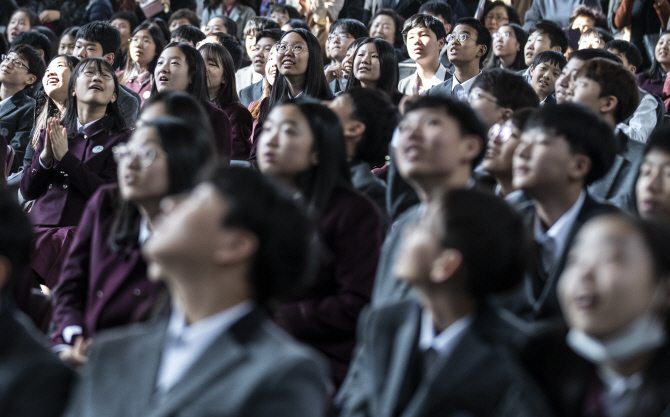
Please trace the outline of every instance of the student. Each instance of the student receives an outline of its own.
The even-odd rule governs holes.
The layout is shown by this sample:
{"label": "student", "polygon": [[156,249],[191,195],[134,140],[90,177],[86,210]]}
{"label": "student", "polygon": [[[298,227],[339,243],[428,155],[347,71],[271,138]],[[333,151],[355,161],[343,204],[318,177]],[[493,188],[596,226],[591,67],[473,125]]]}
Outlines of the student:
{"label": "student", "polygon": [[[89,58],[103,58],[108,62],[113,65],[115,57],[119,50],[120,46],[120,36],[118,30],[106,22],[92,22],[82,26],[77,34],[73,55],[82,60]],[[139,112],[141,100],[138,94],[123,85],[119,87],[118,106],[120,110],[126,126],[132,126]]]}
{"label": "student", "polygon": [[[313,232],[306,215],[297,207],[291,196],[280,192],[257,172],[244,168],[218,168],[200,185],[186,197],[165,200],[163,218],[142,250],[149,262],[150,278],[164,282],[174,301],[170,318],[129,328],[112,331],[98,337],[67,412],[67,416],[100,416],[189,415],[264,416],[271,415],[312,416],[324,407],[327,393],[327,375],[322,359],[310,349],[298,344],[266,316],[269,308],[304,283],[310,260]],[[115,385],[115,395],[109,395],[107,387]]]}
{"label": "student", "polygon": [[74,49],[76,36],[80,27],[76,26],[67,29],[64,31],[59,40],[59,45],[57,53],[59,55],[72,55]]}
{"label": "student", "polygon": [[29,323],[26,317],[15,309],[9,299],[13,289],[29,268],[33,247],[33,236],[30,223],[15,200],[16,196],[1,188],[0,193],[0,270],[0,335],[3,346],[0,356],[0,363],[3,369],[3,378],[0,387],[0,407],[5,415],[45,417],[60,415],[66,406],[69,399],[71,386],[74,382],[76,376],[39,342],[39,332]]}
{"label": "student", "polygon": [[[552,414],[540,390],[510,353],[499,345],[491,342],[490,318],[483,313],[487,297],[513,288],[523,277],[529,247],[522,222],[518,215],[500,199],[474,190],[452,190],[436,202],[407,233],[394,269],[397,276],[420,295],[420,300],[405,300],[367,311],[359,323],[359,343],[356,360],[360,365],[354,378],[357,389],[351,391],[347,397],[340,397],[343,417],[390,415],[415,416],[438,415],[479,415],[483,416],[516,415],[548,416]],[[481,253],[489,254],[487,262],[481,262]]]}
{"label": "student", "polygon": [[119,81],[131,90],[139,95],[141,104],[144,104],[151,94],[151,82],[158,58],[165,45],[164,37],[161,30],[157,27],[148,23],[143,23],[135,29],[132,35],[128,57],[127,65],[124,69]]}
{"label": "student", "polygon": [[[246,51],[246,56],[250,58],[254,55],[253,51],[257,40],[258,33],[265,30],[278,29],[281,27],[276,22],[271,19],[264,17],[255,17],[249,20],[244,28],[244,37],[239,39],[244,39],[244,44]],[[262,75],[255,71],[254,65],[243,65],[235,74],[237,88],[237,92],[257,82],[262,80]]]}
{"label": "student", "polygon": [[[139,25],[137,18],[133,12],[127,11],[119,11],[110,18],[110,24],[115,27],[119,31],[121,42],[118,53],[115,57],[114,68],[118,70],[122,69],[126,66],[128,58],[128,53],[130,45],[130,39],[137,26]],[[73,48],[76,38],[76,34],[73,40]]]}
{"label": "student", "polygon": [[[143,123],[133,134],[128,143],[118,144],[114,151],[114,157],[118,164],[118,185],[102,186],[88,201],[64,264],[59,281],[53,292],[53,309],[52,321],[55,327],[50,338],[62,359],[74,366],[81,366],[86,352],[78,352],[80,346],[86,346],[102,330],[149,319],[157,310],[166,289],[161,284],[147,280],[147,266],[142,257],[140,247],[150,236],[158,216],[160,202],[165,196],[179,194],[190,190],[196,183],[196,178],[202,167],[212,160],[214,155],[213,135],[205,127],[188,125],[185,121],[174,117],[165,116]],[[192,105],[198,108],[199,104],[192,99]]]}
{"label": "student", "polygon": [[398,85],[398,90],[405,95],[426,94],[430,88],[443,82],[452,75],[439,61],[439,54],[446,42],[446,34],[442,23],[437,18],[423,14],[417,14],[406,20],[402,32],[403,36],[410,58],[416,62],[417,66],[415,73],[401,80]]}
{"label": "student", "polygon": [[232,2],[228,0],[207,0],[205,3],[201,18],[201,25],[205,25],[214,17],[220,17],[224,16],[229,18],[235,22],[238,29],[236,33],[229,33],[234,36],[235,36],[240,40],[244,39],[246,32],[246,28],[247,22],[256,16],[255,10],[245,2]]}
{"label": "student", "polygon": [[318,273],[313,285],[276,310],[276,320],[295,337],[325,353],[329,359],[334,385],[340,385],[346,373],[355,343],[355,328],[359,313],[369,301],[381,243],[381,221],[378,211],[371,201],[353,189],[346,160],[345,142],[338,118],[332,111],[317,102],[303,99],[286,101],[272,109],[264,123],[258,144],[258,167],[264,175],[275,177],[299,195],[318,222],[319,239],[322,243],[323,253],[319,256]]}
{"label": "student", "polygon": [[[451,33],[452,27],[453,14],[452,9],[449,4],[438,0],[431,0],[420,6],[419,13],[426,14],[437,18],[442,22],[447,35]],[[440,53],[440,57],[439,60],[441,64],[451,72],[453,73],[453,65],[450,63],[447,52],[447,44],[446,41]]]}
{"label": "student", "polygon": [[408,58],[406,49],[404,45],[401,32],[406,19],[391,9],[380,9],[370,21],[368,26],[370,37],[383,39],[394,46],[398,63]]}
{"label": "student", "polygon": [[662,33],[656,44],[654,52],[654,58],[650,69],[637,75],[637,82],[641,89],[664,99],[666,98],[663,94],[663,86],[667,76],[667,72],[670,71],[670,29]]}
{"label": "student", "polygon": [[491,49],[491,35],[484,25],[474,18],[462,18],[456,22],[456,26],[451,34],[447,36],[449,61],[455,66],[453,77],[449,78],[442,83],[428,90],[430,95],[447,95],[456,97],[460,101],[466,100],[473,82],[481,72],[481,68],[488,53]]}
{"label": "student", "polygon": [[499,0],[491,2],[485,4],[482,17],[480,20],[486,27],[492,35],[497,32],[499,28],[503,25],[511,23],[516,24],[520,24],[519,17],[515,9],[502,1]]}
{"label": "student", "polygon": [[232,130],[230,121],[223,111],[211,104],[208,94],[206,65],[201,55],[196,49],[185,43],[169,43],[162,52],[158,59],[152,81],[152,93],[171,91],[184,91],[190,94],[201,103],[208,115],[215,137],[217,152],[221,158],[229,160],[232,154]]}
{"label": "student", "polygon": [[618,57],[611,53],[602,49],[585,49],[572,52],[569,56],[568,61],[561,74],[556,81],[555,86],[555,90],[556,100],[559,105],[568,101],[571,94],[571,87],[574,83],[575,76],[582,67],[586,61],[596,58],[602,58],[607,59],[613,62],[621,64],[622,62]]}
{"label": "student", "polygon": [[130,136],[119,111],[117,103],[119,84],[111,64],[102,58],[90,58],[79,63],[72,73],[68,87],[69,96],[63,121],[52,117],[40,134],[40,139],[31,163],[25,168],[20,189],[25,199],[36,200],[30,212],[30,218],[35,226],[36,246],[40,255],[33,260],[33,269],[45,282],[47,287],[52,288],[56,285],[61,265],[87,201],[100,186],[116,181],[116,164],[113,159],[112,148]]}
{"label": "student", "polygon": [[32,28],[38,26],[40,22],[36,14],[31,10],[23,8],[19,8],[12,13],[6,31],[6,35],[8,43],[12,43],[15,37],[20,33],[28,31]]}
{"label": "student", "polygon": [[[631,116],[637,106],[639,98],[638,91],[633,75],[621,65],[601,58],[587,61],[577,73],[571,89],[571,95],[568,101],[586,106],[596,113],[605,121],[612,131],[616,130],[616,125]],[[591,184],[589,190],[593,195],[605,200],[622,209],[631,212],[635,212],[635,201],[634,192],[635,182],[643,156],[644,147],[642,143],[632,140],[620,131],[616,131],[613,142],[616,155],[613,168],[601,179]]]}
{"label": "student", "polygon": [[238,40],[234,37],[230,35],[223,33],[218,32],[210,34],[202,41],[197,44],[196,47],[197,48],[206,43],[216,43],[223,46],[227,49],[233,60],[236,71],[240,68],[242,62],[243,52],[240,44]]}
{"label": "student", "polygon": [[[280,41],[283,33],[279,30],[274,29],[258,31],[256,43],[252,52],[251,60],[252,60],[251,66],[253,67],[254,71],[260,74],[264,77],[265,73],[266,64],[273,49],[275,49],[275,44]],[[240,101],[244,106],[248,107],[252,102],[260,99],[262,94],[264,78],[259,81],[245,88],[239,90]]]}
{"label": "student", "polygon": [[11,48],[0,64],[0,134],[5,137],[9,145],[14,149],[15,156],[11,171],[16,173],[23,164],[24,155],[30,140],[30,135],[34,122],[35,100],[27,95],[26,88],[41,79],[45,70],[45,63],[35,49],[31,46],[19,44]]}
{"label": "student", "polygon": [[606,29],[595,27],[587,30],[581,34],[578,44],[578,49],[604,49],[606,44],[614,39],[611,33]]}
{"label": "student", "polygon": [[479,116],[485,124],[487,129],[491,128],[495,123],[502,124],[507,120],[519,109],[529,107],[536,108],[539,104],[539,100],[533,89],[526,83],[522,76],[502,69],[494,69],[482,73],[474,82],[468,96],[468,102],[472,108]]}
{"label": "student", "polygon": [[231,56],[223,46],[216,44],[208,43],[200,47],[199,51],[206,64],[208,95],[210,102],[223,111],[230,120],[232,141],[232,160],[247,160],[251,149],[252,117],[246,107],[239,103],[239,98],[236,92],[234,75],[234,68]]}
{"label": "student", "polygon": [[645,147],[644,156],[636,183],[636,207],[640,217],[647,219],[656,219],[670,222],[670,182],[667,177],[670,170],[670,127],[659,127],[650,137]]}
{"label": "student", "polygon": [[587,219],[602,212],[616,210],[611,206],[597,202],[586,192],[586,187],[606,174],[613,162],[615,153],[611,146],[613,133],[607,124],[587,109],[573,104],[563,104],[541,107],[528,121],[513,159],[513,188],[522,190],[531,200],[520,204],[517,208],[535,238],[537,246],[535,268],[524,280],[523,285],[502,303],[519,317],[538,326],[560,319],[561,313],[556,292],[556,283],[563,269],[576,232]]}
{"label": "student", "polygon": [[528,38],[524,50],[525,63],[529,68],[523,74],[530,84],[530,67],[533,63],[536,56],[540,53],[548,50],[552,50],[564,53],[568,47],[568,38],[560,27],[554,22],[547,20],[541,20],[533,24],[533,25],[528,31]]}
{"label": "student", "polygon": [[201,32],[199,28],[195,26],[189,25],[184,25],[171,32],[171,42],[185,42],[189,44],[194,47],[206,37],[203,32]]}
{"label": "student", "polygon": [[332,23],[330,27],[326,45],[331,63],[325,69],[325,74],[334,95],[346,89],[347,79],[342,76],[342,62],[346,55],[349,47],[354,40],[361,38],[365,38],[369,36],[369,32],[366,26],[354,19],[339,19]]}
{"label": "student", "polygon": [[[206,37],[214,33],[223,33],[228,34],[225,18],[216,16],[210,19],[202,30]],[[236,32],[230,35],[235,36]]]}
{"label": "student", "polygon": [[583,5],[579,5],[573,9],[570,19],[570,29],[579,29],[581,34],[594,27],[599,27],[605,29],[609,28],[608,27],[607,17],[600,10]]}
{"label": "student", "polygon": [[567,63],[566,59],[560,52],[549,50],[537,54],[530,68],[531,86],[539,97],[541,105],[553,104],[556,102],[554,93],[556,81],[561,74],[563,69]]}
{"label": "student", "polygon": [[185,25],[191,25],[197,27],[201,27],[201,21],[196,12],[185,8],[177,10],[173,13],[171,15],[168,21],[168,28],[171,33],[179,27]]}
{"label": "student", "polygon": [[528,35],[519,25],[511,23],[501,26],[498,31],[492,34],[493,44],[492,42],[493,54],[485,68],[485,70],[496,68],[508,69],[516,72],[525,71],[526,67],[523,49],[527,41]]}
{"label": "student", "polygon": [[365,38],[358,45],[354,53],[353,67],[348,79],[347,89],[359,87],[368,88],[374,88],[383,91],[390,96],[394,104],[398,105],[402,96],[398,91],[398,67],[395,54],[392,46],[382,39],[374,38]]}
{"label": "student", "polygon": [[291,18],[288,10],[286,6],[277,4],[277,5],[272,6],[270,13],[270,18],[274,20],[278,23],[280,27],[287,23]]}

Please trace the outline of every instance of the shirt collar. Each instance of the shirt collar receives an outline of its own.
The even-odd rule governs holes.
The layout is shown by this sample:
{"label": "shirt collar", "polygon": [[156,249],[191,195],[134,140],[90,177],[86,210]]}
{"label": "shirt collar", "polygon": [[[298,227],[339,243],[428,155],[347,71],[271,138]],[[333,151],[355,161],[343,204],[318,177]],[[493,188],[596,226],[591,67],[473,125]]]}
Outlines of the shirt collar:
{"label": "shirt collar", "polygon": [[478,75],[462,83],[458,81],[458,80],[455,75],[455,73],[452,77],[453,81],[452,86],[452,90],[453,92],[455,86],[460,84],[463,88],[466,95],[469,94],[470,89],[475,80],[481,72],[481,70],[480,70]]}
{"label": "shirt collar", "polygon": [[[443,82],[447,74],[447,70],[442,63],[439,63],[439,66],[433,77],[418,87],[419,94],[424,95],[431,88]],[[415,72],[415,81],[418,86],[419,83],[419,77],[418,72]]]}
{"label": "shirt collar", "polygon": [[252,301],[246,300],[234,306],[187,326],[186,322],[185,315],[182,309],[175,305],[168,324],[167,335],[170,338],[179,340],[185,343],[192,343],[195,341],[200,344],[205,344],[209,341],[213,341],[214,339],[234,325],[238,320],[253,310],[255,306]]}
{"label": "shirt collar", "polygon": [[556,245],[555,246],[554,256],[563,252],[570,231],[584,203],[586,196],[586,192],[582,190],[577,200],[569,210],[567,211],[545,232],[541,221],[538,216],[535,216],[534,229],[535,240],[541,243],[549,238],[553,239]]}
{"label": "shirt collar", "polygon": [[147,221],[143,216],[140,220],[138,241],[140,245],[144,244],[145,241],[151,236],[151,232],[148,226],[148,222]]}
{"label": "shirt collar", "polygon": [[86,125],[82,125],[79,119],[77,117],[77,131],[81,131],[87,128],[98,121],[98,120],[102,120],[100,119],[98,119],[88,123]]}
{"label": "shirt collar", "polygon": [[420,332],[419,347],[424,351],[432,347],[441,357],[445,357],[451,354],[459,341],[474,319],[473,315],[469,314],[460,318],[453,323],[436,336],[432,312],[425,308],[422,315]]}

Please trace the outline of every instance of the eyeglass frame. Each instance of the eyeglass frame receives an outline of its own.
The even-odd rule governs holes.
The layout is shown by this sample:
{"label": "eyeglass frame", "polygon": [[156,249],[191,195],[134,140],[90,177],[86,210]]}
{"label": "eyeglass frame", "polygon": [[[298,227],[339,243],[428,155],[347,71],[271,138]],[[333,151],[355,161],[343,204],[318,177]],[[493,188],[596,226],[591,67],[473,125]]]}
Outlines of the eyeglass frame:
{"label": "eyeglass frame", "polygon": [[[128,40],[130,44],[134,43],[138,43],[135,41],[140,41],[144,46],[152,44],[155,44],[154,39],[148,36],[144,36],[146,37],[138,38],[132,37],[128,39]],[[145,40],[147,41],[149,42],[145,42]]]}
{"label": "eyeglass frame", "polygon": [[505,126],[499,123],[495,123],[489,130],[487,136],[489,140],[494,140],[497,138],[501,143],[505,143],[514,136],[514,128],[510,125]]}
{"label": "eyeglass frame", "polygon": [[496,98],[494,101],[494,99],[484,96],[481,92],[477,91],[477,92],[470,91],[467,97],[467,101],[470,102],[471,98],[474,94],[475,95],[479,96],[474,98],[479,99],[483,99],[491,102],[497,106],[499,106],[498,101]]}
{"label": "eyeglass frame", "polygon": [[30,69],[27,64],[25,64],[22,62],[10,57],[8,54],[2,54],[0,57],[2,59],[0,62],[5,62],[10,61],[10,64],[11,62],[13,68],[18,68],[20,69],[25,67],[28,72]]}
{"label": "eyeglass frame", "polygon": [[[125,158],[130,157],[131,164],[137,157],[142,169],[147,169],[154,163],[156,158],[161,151],[148,147],[131,147],[126,143],[123,142],[113,147],[112,151],[114,160],[119,165]],[[143,150],[146,154],[140,155],[139,150]],[[126,154],[121,154],[125,150]],[[147,158],[147,154],[152,156]]]}
{"label": "eyeglass frame", "polygon": [[516,37],[513,33],[509,32],[495,32],[491,35],[493,39],[494,40],[495,40],[502,37],[503,38],[511,38],[512,36]]}
{"label": "eyeglass frame", "polygon": [[346,32],[342,32],[338,33],[333,33],[328,35],[327,40],[331,42],[338,38],[339,38],[341,42],[349,38],[353,38],[355,37]]}
{"label": "eyeglass frame", "polygon": [[109,81],[114,79],[113,75],[107,72],[103,71],[93,71],[86,68],[85,70],[80,73],[82,74],[88,78],[92,78],[99,74],[101,78],[105,79],[105,80]]}
{"label": "eyeglass frame", "polygon": [[[308,52],[310,50],[305,46],[301,44],[294,45],[292,46],[287,43],[277,43],[275,47],[277,52],[277,54],[281,54],[284,55],[290,49],[292,53],[296,56],[306,51]],[[303,49],[298,52],[297,53],[294,49],[298,47]],[[285,48],[284,52],[279,49],[283,47]]]}
{"label": "eyeglass frame", "polygon": [[447,43],[451,43],[455,41],[455,40],[459,40],[457,41],[462,44],[462,43],[471,38],[471,35],[465,34],[466,33],[462,33],[456,36],[452,34],[447,35],[446,39]]}

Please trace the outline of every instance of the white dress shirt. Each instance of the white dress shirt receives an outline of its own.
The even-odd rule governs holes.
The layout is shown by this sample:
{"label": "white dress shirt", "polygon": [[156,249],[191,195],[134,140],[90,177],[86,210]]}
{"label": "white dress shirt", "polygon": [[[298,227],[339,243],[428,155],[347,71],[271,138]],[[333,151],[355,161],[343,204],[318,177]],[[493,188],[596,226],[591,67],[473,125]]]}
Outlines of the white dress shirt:
{"label": "white dress shirt", "polygon": [[451,354],[467,330],[474,320],[474,316],[469,314],[457,320],[439,334],[436,334],[434,325],[432,312],[428,309],[424,309],[422,314],[419,343],[419,348],[424,352],[432,348],[442,361]]}
{"label": "white dress shirt", "polygon": [[641,93],[643,96],[637,108],[628,123],[618,123],[617,128],[632,139],[644,143],[646,143],[650,135],[656,126],[658,121],[657,113],[656,111],[658,103],[656,99],[649,93]]}
{"label": "white dress shirt", "polygon": [[448,72],[446,68],[440,63],[438,68],[432,78],[421,83],[421,80],[417,72],[414,73],[400,81],[398,87],[400,92],[405,95],[413,95],[415,90],[418,91],[419,95],[423,95],[427,94],[429,89],[439,84],[443,83]]}
{"label": "white dress shirt", "polygon": [[478,75],[462,83],[456,78],[455,74],[453,75],[452,92],[454,96],[458,98],[459,101],[466,101],[468,95],[473,83],[478,76],[482,72],[480,71]]}

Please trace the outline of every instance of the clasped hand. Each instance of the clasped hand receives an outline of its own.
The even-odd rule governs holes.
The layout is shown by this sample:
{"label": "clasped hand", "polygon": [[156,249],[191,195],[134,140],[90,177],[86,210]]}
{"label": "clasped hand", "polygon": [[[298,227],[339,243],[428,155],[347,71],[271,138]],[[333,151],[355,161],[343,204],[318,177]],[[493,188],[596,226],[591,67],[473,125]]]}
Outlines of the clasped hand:
{"label": "clasped hand", "polygon": [[61,160],[68,151],[67,133],[65,128],[59,124],[58,118],[52,117],[47,122],[44,148],[40,156],[41,161],[44,166],[49,166],[54,158],[59,161]]}

